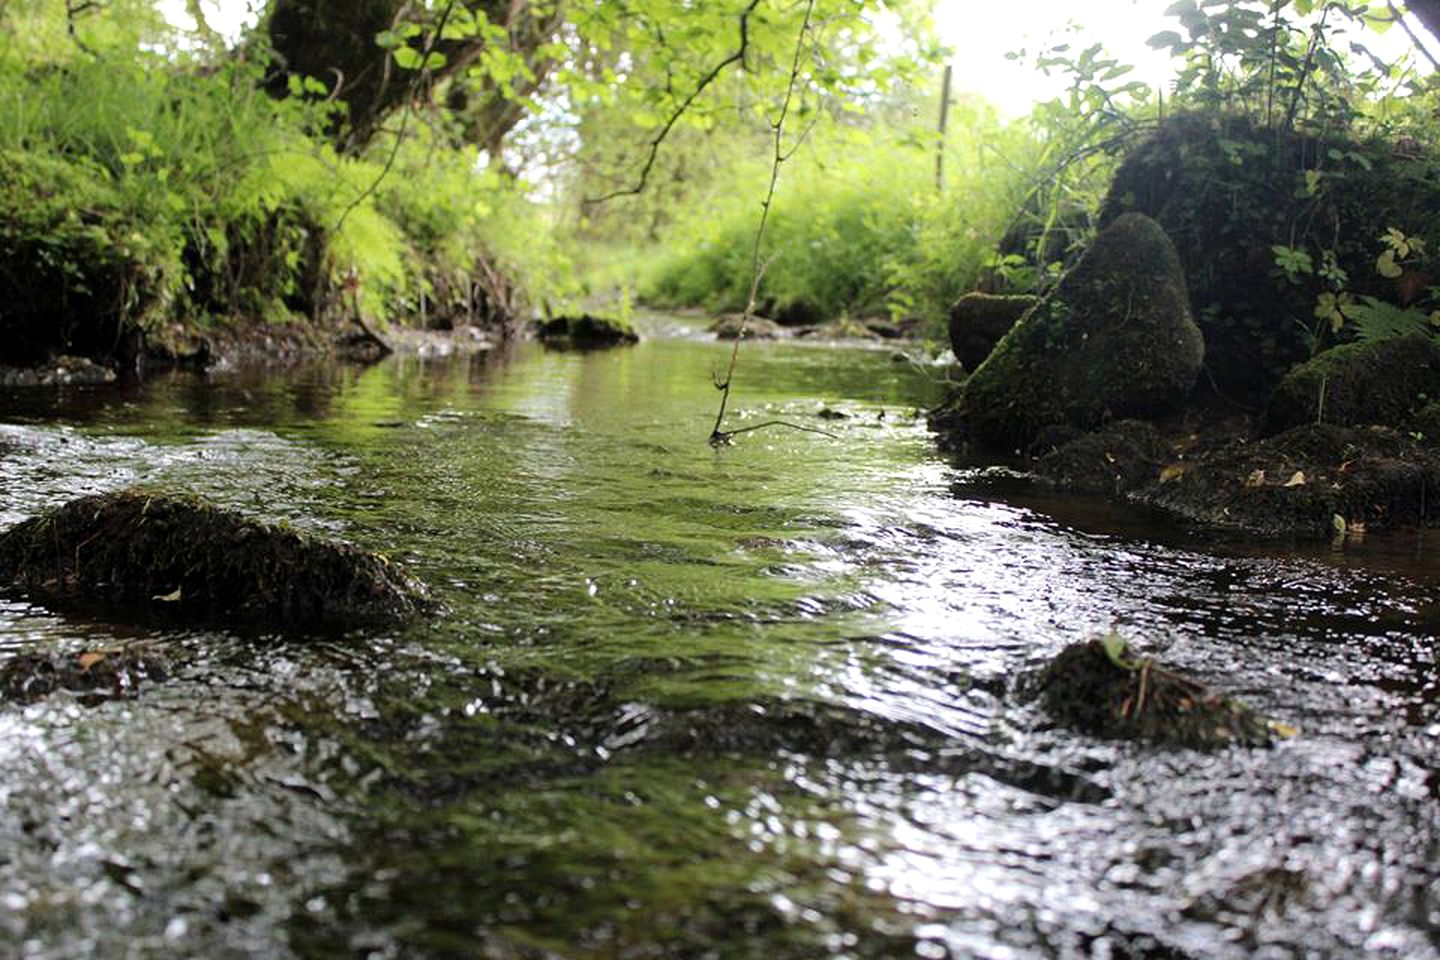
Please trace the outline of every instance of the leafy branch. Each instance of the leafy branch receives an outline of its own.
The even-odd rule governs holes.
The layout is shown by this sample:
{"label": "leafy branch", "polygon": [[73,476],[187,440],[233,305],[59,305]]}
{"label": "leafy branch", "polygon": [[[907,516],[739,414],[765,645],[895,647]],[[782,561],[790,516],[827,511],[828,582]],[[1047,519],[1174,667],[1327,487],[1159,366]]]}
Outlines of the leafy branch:
{"label": "leafy branch", "polygon": [[[623,196],[638,195],[644,191],[662,145],[674,127],[694,102],[720,75],[729,66],[738,62],[743,64],[750,45],[749,28],[749,19],[759,5],[760,0],[752,0],[739,16],[739,46],[735,51],[716,63],[699,81],[695,88],[678,104],[647,145],[648,152],[637,181],[632,186],[618,189],[599,197],[586,199],[585,204],[598,204]],[[810,13],[808,8],[802,35],[808,29]]]}

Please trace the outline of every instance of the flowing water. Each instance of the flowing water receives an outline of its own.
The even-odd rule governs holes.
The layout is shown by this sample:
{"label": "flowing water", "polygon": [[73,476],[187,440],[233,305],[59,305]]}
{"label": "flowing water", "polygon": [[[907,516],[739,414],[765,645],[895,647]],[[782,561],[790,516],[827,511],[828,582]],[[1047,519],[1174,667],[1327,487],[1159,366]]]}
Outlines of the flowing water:
{"label": "flowing water", "polygon": [[[339,536],[400,558],[436,589],[449,614],[408,629],[317,639],[61,616],[13,597],[0,600],[0,654],[148,646],[169,656],[171,675],[119,700],[59,693],[33,705],[0,705],[0,946],[20,957],[1333,957],[1440,957],[1436,540],[1411,533],[1331,552],[1222,548],[1093,503],[1064,501],[942,460],[914,411],[938,396],[931,375],[880,350],[802,345],[747,345],[737,380],[738,424],[779,417],[835,436],[777,428],[746,434],[720,452],[706,446],[717,397],[709,382],[727,347],[663,335],[630,350],[578,355],[523,345],[505,359],[393,359],[374,367],[163,379],[140,387],[0,394],[0,525],[78,495],[138,483],[201,493],[246,512]],[[1302,729],[1274,748],[1205,754],[1093,740],[1052,726],[1027,694],[1027,679],[1062,646],[1114,627],[1170,663]]]}

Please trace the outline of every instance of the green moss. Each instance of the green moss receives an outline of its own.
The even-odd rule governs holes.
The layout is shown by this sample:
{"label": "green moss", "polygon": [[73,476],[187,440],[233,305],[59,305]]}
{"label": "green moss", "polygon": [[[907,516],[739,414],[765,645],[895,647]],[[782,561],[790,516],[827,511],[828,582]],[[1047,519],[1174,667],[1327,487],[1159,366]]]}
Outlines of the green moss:
{"label": "green moss", "polygon": [[541,326],[540,336],[547,344],[570,346],[584,349],[632,344],[638,342],[640,338],[630,321],[620,318],[601,317],[587,313],[556,318]]}
{"label": "green moss", "polygon": [[959,299],[949,310],[948,331],[952,349],[956,357],[967,370],[974,370],[985,360],[998,342],[1037,301],[1036,297],[1024,295],[997,295],[982,293],[968,293]]}
{"label": "green moss", "polygon": [[262,523],[190,498],[131,490],[82,498],[0,533],[0,579],[46,603],[60,606],[111,603],[202,619],[258,621],[267,625],[301,624],[338,626],[396,620],[432,609],[424,587],[385,557],[347,545],[322,541],[286,528]]}
{"label": "green moss", "polygon": [[1426,402],[1440,398],[1440,343],[1427,335],[1414,335],[1340,346],[1324,352],[1288,373],[1273,392],[1266,410],[1266,425],[1270,433],[1313,422],[1346,426],[1368,424],[1399,426]]}
{"label": "green moss", "polygon": [[1064,277],[1053,294],[1036,305],[1010,330],[966,383],[962,409],[969,429],[978,440],[1003,448],[1026,447],[1046,427],[1063,424],[1088,430],[1113,417],[1151,417],[1176,406],[1192,388],[1204,356],[1204,343],[1190,316],[1183,278],[1173,247],[1159,226],[1148,217],[1134,215],[1121,218],[1100,234],[1075,269]]}
{"label": "green moss", "polygon": [[[1440,251],[1440,183],[1428,158],[1388,142],[1317,136],[1262,127],[1244,116],[1216,113],[1172,115],[1130,152],[1116,174],[1100,213],[1102,228],[1126,213],[1142,212],[1156,219],[1175,243],[1186,278],[1192,309],[1206,340],[1208,374],[1228,397],[1258,404],[1288,368],[1310,356],[1315,300],[1330,282],[1312,273],[1289,281],[1276,270],[1274,245],[1305,250],[1318,268],[1324,251],[1332,251],[1350,294],[1398,300],[1400,280],[1381,277],[1374,267],[1381,236],[1392,227],[1423,240],[1430,251]],[[1416,273],[1432,267],[1415,263]]]}

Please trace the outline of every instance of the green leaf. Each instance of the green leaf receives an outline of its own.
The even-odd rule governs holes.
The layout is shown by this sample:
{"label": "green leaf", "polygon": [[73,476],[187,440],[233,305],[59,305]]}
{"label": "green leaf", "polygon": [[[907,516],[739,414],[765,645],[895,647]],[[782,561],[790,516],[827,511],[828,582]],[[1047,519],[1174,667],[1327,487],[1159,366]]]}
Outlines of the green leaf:
{"label": "green leaf", "polygon": [[393,51],[393,56],[396,63],[401,69],[412,70],[419,69],[423,61],[422,55],[412,47],[406,46],[400,46]]}

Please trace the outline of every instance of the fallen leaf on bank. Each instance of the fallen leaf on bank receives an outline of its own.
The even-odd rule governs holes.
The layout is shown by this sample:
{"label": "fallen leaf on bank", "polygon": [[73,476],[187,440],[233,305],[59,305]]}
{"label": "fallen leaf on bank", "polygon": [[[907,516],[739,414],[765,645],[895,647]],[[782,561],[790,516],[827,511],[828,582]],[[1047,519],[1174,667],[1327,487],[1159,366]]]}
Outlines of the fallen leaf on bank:
{"label": "fallen leaf on bank", "polygon": [[1159,474],[1159,481],[1161,484],[1172,482],[1180,478],[1186,471],[1188,465],[1183,462],[1177,462],[1168,465],[1162,468]]}
{"label": "fallen leaf on bank", "polygon": [[1297,471],[1292,476],[1284,485],[1286,487],[1295,487],[1305,485],[1307,480],[1303,471]]}
{"label": "fallen leaf on bank", "polygon": [[1266,482],[1266,474],[1264,470],[1254,470],[1247,478],[1245,482],[1245,487],[1258,487],[1263,486]]}
{"label": "fallen leaf on bank", "polygon": [[151,600],[163,602],[179,602],[182,598],[182,587],[177,587],[174,591],[168,594],[158,595],[153,596]]}

